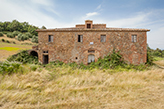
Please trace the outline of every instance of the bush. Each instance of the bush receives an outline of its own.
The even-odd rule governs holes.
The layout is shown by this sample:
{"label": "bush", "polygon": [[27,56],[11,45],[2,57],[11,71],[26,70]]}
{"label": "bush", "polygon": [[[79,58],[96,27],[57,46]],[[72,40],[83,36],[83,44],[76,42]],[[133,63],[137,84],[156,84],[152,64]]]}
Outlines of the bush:
{"label": "bush", "polygon": [[5,41],[8,43],[10,43],[10,41],[8,40]]}
{"label": "bush", "polygon": [[26,32],[25,34],[28,38],[32,38],[33,37],[31,33],[30,32]]}
{"label": "bush", "polygon": [[34,43],[38,43],[38,36],[33,36],[31,41]]}
{"label": "bush", "polygon": [[15,31],[12,33],[14,37],[18,35],[20,32],[19,31]]}
{"label": "bush", "polygon": [[5,42],[5,39],[2,39],[2,42]]}
{"label": "bush", "polygon": [[6,59],[11,62],[12,61],[22,62],[24,65],[24,63],[35,64],[39,64],[38,59],[38,57],[29,55],[27,51],[25,50],[22,51],[15,55],[13,55]]}
{"label": "bush", "polygon": [[12,38],[16,37],[11,33],[7,33],[7,37]]}
{"label": "bush", "polygon": [[22,41],[24,41],[25,40],[23,34],[21,33],[19,33],[17,37],[17,40]]}
{"label": "bush", "polygon": [[2,31],[1,33],[0,31],[0,37],[4,36],[3,35]]}
{"label": "bush", "polygon": [[4,61],[6,62],[1,62],[0,65],[0,74],[6,74],[17,73],[19,70],[22,64],[18,62],[12,62]]}

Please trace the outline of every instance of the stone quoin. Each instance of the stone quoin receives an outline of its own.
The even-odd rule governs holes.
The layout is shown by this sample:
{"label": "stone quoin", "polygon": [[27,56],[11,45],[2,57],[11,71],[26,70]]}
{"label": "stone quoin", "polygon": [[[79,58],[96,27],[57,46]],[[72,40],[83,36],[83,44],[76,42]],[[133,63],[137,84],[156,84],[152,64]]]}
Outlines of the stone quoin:
{"label": "stone quoin", "polygon": [[39,60],[42,64],[46,64],[52,61],[56,61],[57,60],[62,61],[66,63],[76,62],[78,64],[82,62],[85,64],[87,64],[91,62],[96,61],[101,57],[102,58],[110,53],[112,53],[113,49],[120,52],[126,62],[130,64],[134,64],[136,65],[146,63],[147,57],[147,32],[151,30],[147,29],[143,29],[121,28],[110,28],[106,27],[106,24],[93,24],[93,20],[87,20],[86,19],[85,24],[76,25],[75,27],[71,28],[67,28],[45,29],[40,29],[36,30],[38,33],[38,46],[34,46],[31,51],[33,54],[37,55]]}

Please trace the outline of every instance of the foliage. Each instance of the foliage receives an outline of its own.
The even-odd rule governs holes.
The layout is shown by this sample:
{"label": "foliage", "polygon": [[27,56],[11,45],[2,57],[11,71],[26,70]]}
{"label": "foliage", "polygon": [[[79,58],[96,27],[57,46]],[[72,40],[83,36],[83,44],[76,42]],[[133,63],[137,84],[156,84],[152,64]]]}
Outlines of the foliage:
{"label": "foliage", "polygon": [[33,35],[29,32],[26,32],[25,34],[28,38],[32,38]]}
{"label": "foliage", "polygon": [[11,62],[12,61],[22,62],[24,64],[25,63],[34,64],[38,64],[39,62],[38,61],[38,57],[29,55],[27,51],[25,50],[22,51],[15,55],[13,55],[6,59]]}
{"label": "foliage", "polygon": [[2,42],[5,42],[5,39],[2,39]]}
{"label": "foliage", "polygon": [[27,22],[21,22],[23,23],[16,21],[18,20],[14,20],[11,22],[0,22],[0,31],[8,31],[13,32],[14,31],[25,32],[29,32],[33,35],[38,35],[36,31],[34,30],[39,29],[38,27],[31,25]]}
{"label": "foliage", "polygon": [[14,37],[18,35],[20,32],[19,31],[15,31],[12,33]]}
{"label": "foliage", "polygon": [[16,37],[11,33],[7,33],[7,37],[12,38]]}
{"label": "foliage", "polygon": [[7,61],[3,62],[0,62],[0,74],[7,74],[5,73],[9,74],[13,73],[17,73],[20,68],[22,64],[19,62],[12,62]]}
{"label": "foliage", "polygon": [[31,41],[34,43],[38,43],[38,36],[33,36]]}
{"label": "foliage", "polygon": [[21,33],[19,33],[17,37],[17,40],[21,41],[28,40],[30,38],[26,35]]}
{"label": "foliage", "polygon": [[4,36],[3,35],[2,31],[1,33],[0,31],[0,37]]}

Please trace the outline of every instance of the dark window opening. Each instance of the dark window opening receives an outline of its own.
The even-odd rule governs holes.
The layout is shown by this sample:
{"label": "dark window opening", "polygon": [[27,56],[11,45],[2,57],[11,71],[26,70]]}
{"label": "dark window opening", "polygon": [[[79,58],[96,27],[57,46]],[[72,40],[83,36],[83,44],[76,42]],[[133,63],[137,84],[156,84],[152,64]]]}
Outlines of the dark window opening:
{"label": "dark window opening", "polygon": [[87,24],[87,28],[91,28],[91,24]]}
{"label": "dark window opening", "polygon": [[77,57],[74,59],[78,59],[78,57]]}
{"label": "dark window opening", "polygon": [[101,42],[106,42],[106,35],[101,35]]}
{"label": "dark window opening", "polygon": [[88,50],[88,53],[95,53],[95,50]]}
{"label": "dark window opening", "polygon": [[43,64],[48,64],[49,57],[47,56],[49,55],[43,55]]}
{"label": "dark window opening", "polygon": [[78,35],[78,42],[83,42],[83,36],[82,35]]}
{"label": "dark window opening", "polygon": [[51,35],[49,35],[49,42],[53,42],[53,36]]}
{"label": "dark window opening", "polygon": [[43,51],[43,53],[48,53],[48,51]]}

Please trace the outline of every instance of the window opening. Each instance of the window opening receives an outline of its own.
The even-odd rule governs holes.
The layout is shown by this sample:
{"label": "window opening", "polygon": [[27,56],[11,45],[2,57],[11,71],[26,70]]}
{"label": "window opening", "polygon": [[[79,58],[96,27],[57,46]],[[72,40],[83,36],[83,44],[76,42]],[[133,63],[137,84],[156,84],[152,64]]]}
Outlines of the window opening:
{"label": "window opening", "polygon": [[88,53],[95,53],[95,50],[88,50]]}
{"label": "window opening", "polygon": [[88,63],[95,62],[95,56],[93,54],[89,54],[91,55],[88,55]]}
{"label": "window opening", "polygon": [[78,35],[78,42],[83,42],[83,35]]}
{"label": "window opening", "polygon": [[132,35],[132,42],[137,42],[137,35]]}
{"label": "window opening", "polygon": [[106,42],[106,35],[101,35],[101,42]]}
{"label": "window opening", "polygon": [[51,35],[49,35],[49,42],[53,42],[53,36]]}
{"label": "window opening", "polygon": [[87,24],[87,28],[91,28],[91,24]]}

